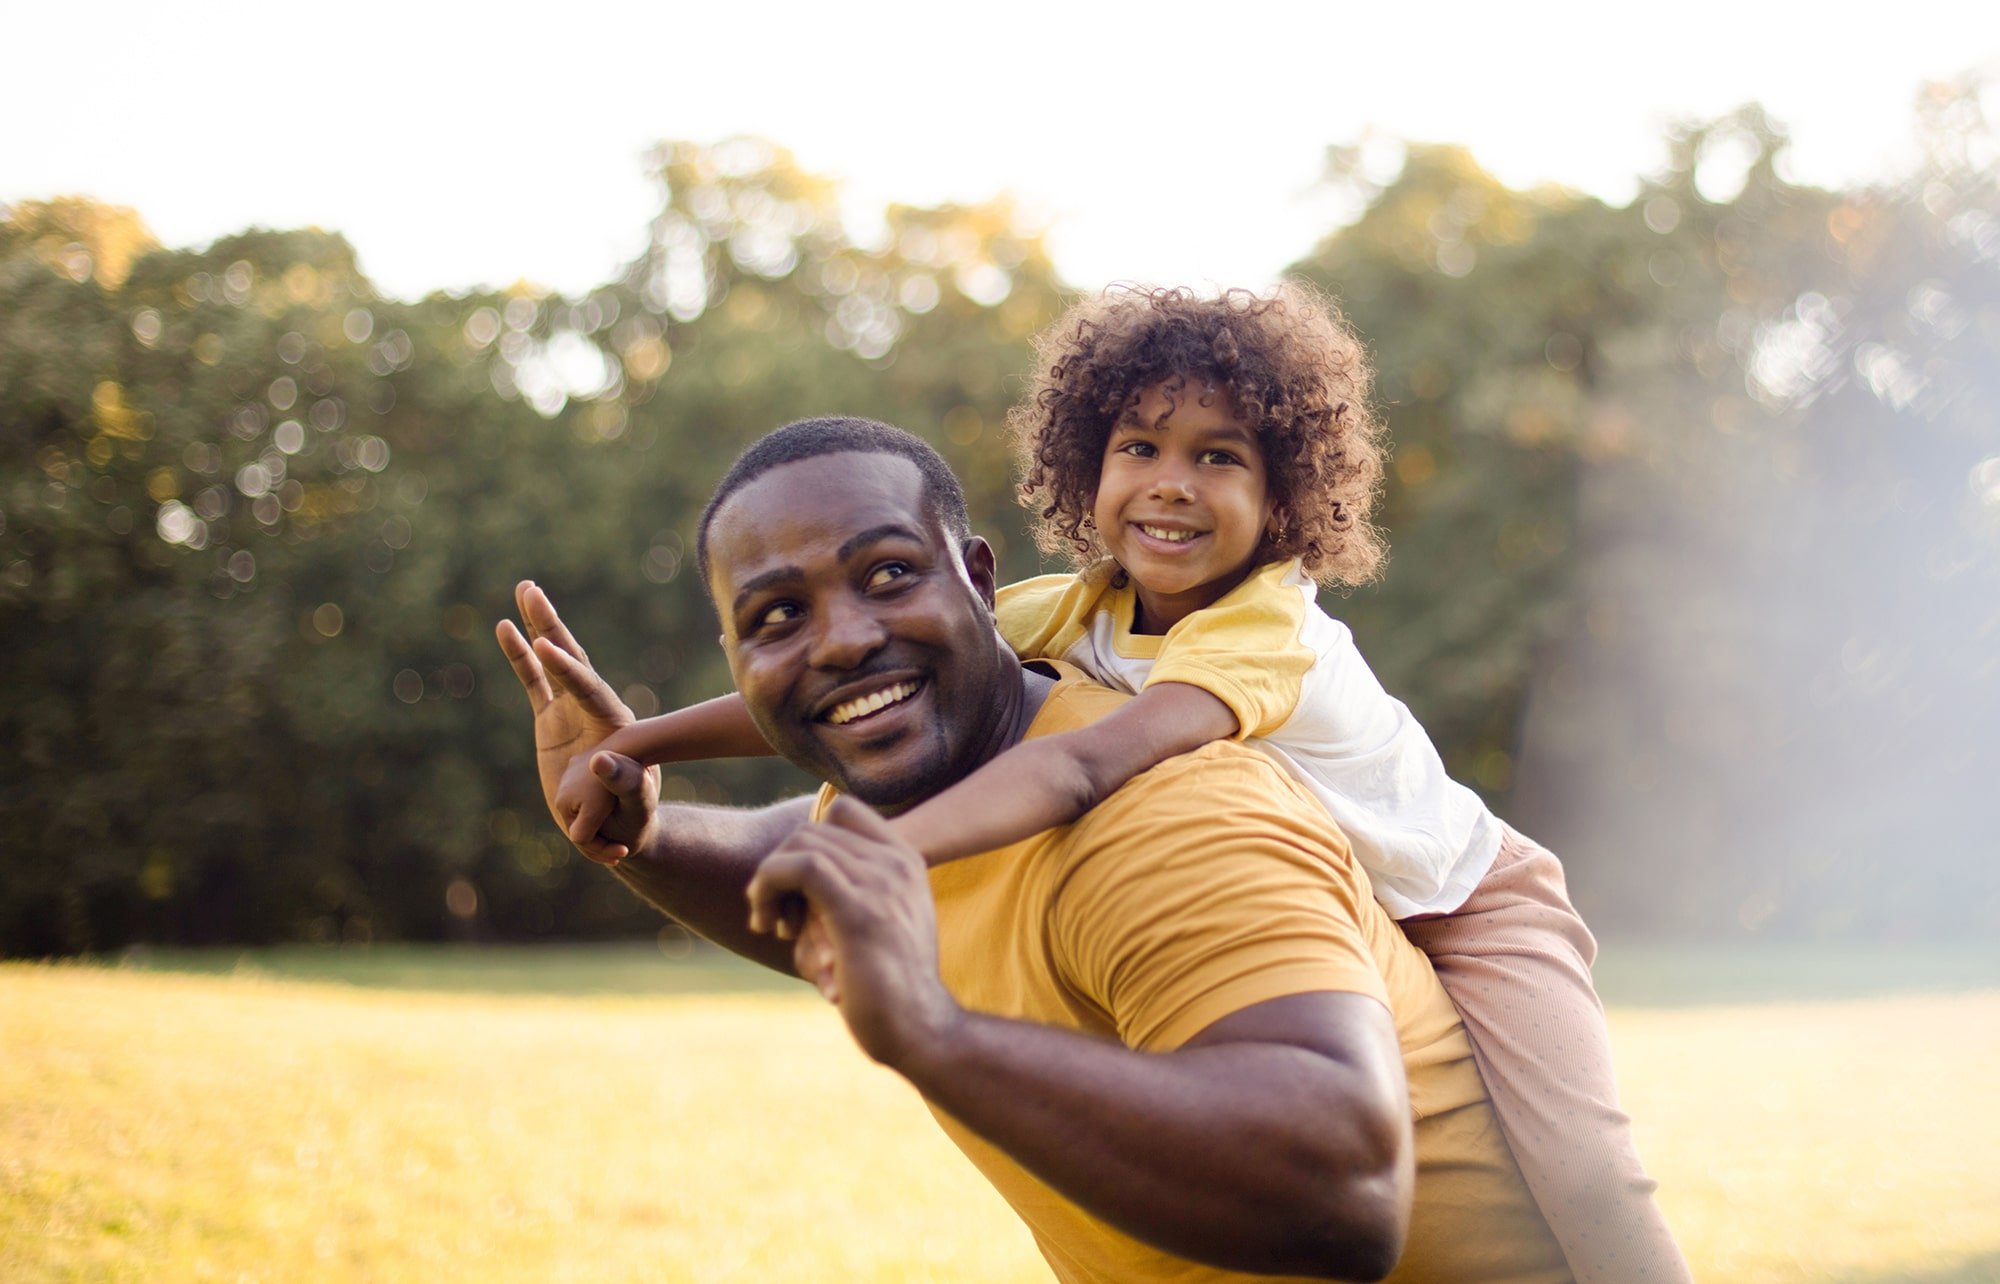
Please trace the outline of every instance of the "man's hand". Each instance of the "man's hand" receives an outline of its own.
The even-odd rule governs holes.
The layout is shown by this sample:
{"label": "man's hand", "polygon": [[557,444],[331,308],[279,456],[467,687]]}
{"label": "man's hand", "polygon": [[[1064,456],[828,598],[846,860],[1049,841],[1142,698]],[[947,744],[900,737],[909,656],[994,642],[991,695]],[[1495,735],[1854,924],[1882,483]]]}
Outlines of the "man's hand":
{"label": "man's hand", "polygon": [[[529,580],[516,586],[516,601],[526,635],[508,619],[496,627],[497,640],[529,697],[534,715],[538,772],[550,812],[586,858],[613,865],[651,839],[658,796],[658,772],[621,755],[591,752],[612,732],[632,722],[635,716],[593,669],[584,650],[564,624],[544,592]],[[611,809],[581,840],[577,808],[583,782],[572,778],[567,812],[562,802],[566,774],[577,776],[584,772],[595,778],[612,797]]]}
{"label": "man's hand", "polygon": [[[835,799],[822,822],[802,827],[764,859],[748,889],[751,930],[794,938],[795,968],[837,1006],[858,1044],[875,1060],[894,1067],[933,1038],[946,1032],[963,1015],[939,977],[935,912],[922,855],[898,839],[885,820],[863,803],[844,797]],[[786,904],[799,896],[807,903],[806,918],[801,926]]]}

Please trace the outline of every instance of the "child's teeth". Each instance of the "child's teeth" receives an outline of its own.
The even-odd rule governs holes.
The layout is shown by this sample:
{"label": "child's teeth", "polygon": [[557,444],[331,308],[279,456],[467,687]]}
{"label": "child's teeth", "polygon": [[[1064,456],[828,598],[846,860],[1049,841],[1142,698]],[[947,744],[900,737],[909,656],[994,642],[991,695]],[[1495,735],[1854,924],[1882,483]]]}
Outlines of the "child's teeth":
{"label": "child's teeth", "polygon": [[1194,537],[1195,531],[1170,530],[1143,525],[1141,529],[1150,536],[1170,542],[1183,542]]}

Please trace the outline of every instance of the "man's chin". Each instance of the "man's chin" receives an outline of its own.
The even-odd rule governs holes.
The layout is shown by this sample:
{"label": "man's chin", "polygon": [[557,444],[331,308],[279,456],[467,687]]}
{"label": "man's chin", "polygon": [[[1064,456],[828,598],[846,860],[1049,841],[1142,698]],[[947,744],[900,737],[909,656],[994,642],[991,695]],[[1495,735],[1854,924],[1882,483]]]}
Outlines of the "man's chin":
{"label": "man's chin", "polygon": [[828,776],[836,789],[885,813],[892,814],[912,806],[937,792],[948,784],[943,754],[939,752],[899,752],[890,760],[867,761],[835,760]]}

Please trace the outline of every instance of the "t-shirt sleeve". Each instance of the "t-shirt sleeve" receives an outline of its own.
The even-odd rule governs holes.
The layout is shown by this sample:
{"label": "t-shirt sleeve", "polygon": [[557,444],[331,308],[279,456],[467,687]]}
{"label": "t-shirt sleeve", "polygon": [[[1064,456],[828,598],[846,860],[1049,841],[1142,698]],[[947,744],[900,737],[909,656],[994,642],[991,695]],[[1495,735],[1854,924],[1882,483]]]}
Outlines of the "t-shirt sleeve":
{"label": "t-shirt sleeve", "polygon": [[1225,702],[1238,719],[1237,737],[1266,736],[1285,723],[1297,708],[1306,675],[1315,662],[1315,653],[1301,639],[1307,603],[1303,594],[1267,569],[1210,607],[1191,614],[1169,630],[1144,685],[1175,681],[1200,687]]}
{"label": "t-shirt sleeve", "polygon": [[[1319,991],[1360,992],[1387,1004],[1387,991],[1362,927],[1362,914],[1375,911],[1365,883],[1335,829],[1263,756],[1227,744],[1180,757],[1136,779],[1076,824],[1072,859],[1051,914],[1050,943],[1065,982],[1081,997],[1107,1013],[1127,1047],[1169,1051],[1226,1015],[1271,999]],[[1204,759],[1199,787],[1188,786],[1183,765]]]}
{"label": "t-shirt sleeve", "polygon": [[1078,579],[1076,575],[1059,574],[1036,577],[1003,587],[998,591],[995,611],[997,624],[1003,637],[1022,659],[1060,658],[1051,654],[1050,646],[1073,618],[1074,609],[1070,599],[1074,598]]}

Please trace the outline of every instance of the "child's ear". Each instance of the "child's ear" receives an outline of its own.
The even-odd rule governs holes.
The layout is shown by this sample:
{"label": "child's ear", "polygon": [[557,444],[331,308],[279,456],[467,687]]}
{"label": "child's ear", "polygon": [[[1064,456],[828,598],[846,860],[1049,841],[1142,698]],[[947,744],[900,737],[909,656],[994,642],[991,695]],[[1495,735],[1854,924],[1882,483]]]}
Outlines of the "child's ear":
{"label": "child's ear", "polygon": [[1283,540],[1290,527],[1290,516],[1285,506],[1281,503],[1274,503],[1266,523],[1266,536],[1273,541]]}

